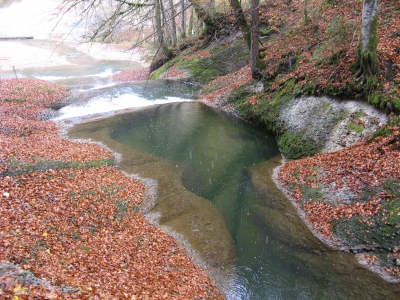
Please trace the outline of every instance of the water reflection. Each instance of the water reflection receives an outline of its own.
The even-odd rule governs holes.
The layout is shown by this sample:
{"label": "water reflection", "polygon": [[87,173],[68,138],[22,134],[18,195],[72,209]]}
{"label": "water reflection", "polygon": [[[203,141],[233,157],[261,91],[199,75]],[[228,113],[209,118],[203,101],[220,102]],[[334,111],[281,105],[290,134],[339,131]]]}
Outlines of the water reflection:
{"label": "water reflection", "polygon": [[234,239],[236,239],[240,218],[248,212],[246,201],[254,197],[254,190],[250,179],[246,172],[246,167],[273,157],[279,153],[274,138],[243,122],[239,122],[231,117],[218,114],[209,108],[200,104],[179,103],[179,104],[164,105],[153,109],[135,113],[134,117],[127,116],[123,121],[116,123],[111,134],[111,138],[133,148],[162,157],[169,160],[183,163],[182,170],[182,180],[185,187],[197,195],[210,200],[215,204],[224,216],[227,225]]}

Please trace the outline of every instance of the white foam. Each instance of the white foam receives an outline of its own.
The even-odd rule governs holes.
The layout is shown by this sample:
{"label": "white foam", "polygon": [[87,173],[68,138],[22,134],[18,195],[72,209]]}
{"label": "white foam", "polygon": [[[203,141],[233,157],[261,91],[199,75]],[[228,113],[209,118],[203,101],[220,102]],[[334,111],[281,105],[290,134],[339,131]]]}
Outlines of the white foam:
{"label": "white foam", "polygon": [[[114,86],[117,84],[114,82],[110,82],[105,84],[99,85],[97,85],[89,89],[90,90],[94,90],[110,87]],[[86,90],[81,90],[84,91]]]}
{"label": "white foam", "polygon": [[61,80],[71,78],[73,77],[61,76],[55,76],[45,75],[41,75],[39,76],[33,76],[34,78],[43,80],[48,81],[54,81]]}
{"label": "white foam", "polygon": [[[107,68],[107,69],[100,73],[87,75],[81,76],[60,76],[42,75],[38,75],[33,77],[35,78],[48,81],[54,81],[67,79],[76,78],[92,77],[105,78],[111,77],[114,73],[112,69],[111,68]],[[98,88],[100,87],[95,87]]]}
{"label": "white foam", "polygon": [[114,98],[97,97],[92,99],[84,105],[71,104],[59,110],[60,115],[54,120],[60,120],[71,119],[79,117],[86,117],[98,114],[103,114],[117,111],[126,109],[133,108],[145,107],[158,104],[164,104],[178,102],[188,102],[194,100],[176,97],[168,97],[165,99],[148,100],[138,95],[126,93]]}
{"label": "white foam", "polygon": [[111,77],[114,73],[112,69],[111,68],[107,68],[107,69],[100,73],[96,74],[83,76],[84,77],[97,77],[104,78]]}

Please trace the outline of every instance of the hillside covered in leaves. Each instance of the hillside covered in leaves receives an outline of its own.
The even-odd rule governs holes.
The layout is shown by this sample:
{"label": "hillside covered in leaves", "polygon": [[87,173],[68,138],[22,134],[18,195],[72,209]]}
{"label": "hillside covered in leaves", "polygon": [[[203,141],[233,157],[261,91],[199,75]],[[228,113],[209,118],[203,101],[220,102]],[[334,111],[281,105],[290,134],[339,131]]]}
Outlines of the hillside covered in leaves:
{"label": "hillside covered in leaves", "polygon": [[[400,4],[396,0],[379,0],[378,47],[379,71],[375,89],[366,91],[356,78],[357,66],[357,47],[359,42],[362,8],[362,1],[336,1],[316,0],[304,1],[266,1],[260,4],[260,26],[261,46],[260,53],[262,64],[261,72],[262,77],[259,81],[263,86],[255,91],[249,87],[253,82],[246,69],[248,62],[248,50],[239,32],[235,17],[231,14],[221,17],[216,24],[211,37],[208,31],[198,38],[184,41],[173,50],[177,56],[152,73],[152,78],[164,77],[188,80],[206,85],[203,91],[205,98],[210,102],[224,100],[219,105],[233,104],[243,115],[274,131],[279,131],[276,125],[276,114],[283,103],[294,96],[315,95],[327,95],[347,99],[362,99],[379,108],[396,112],[400,111],[399,91],[400,73],[400,41],[399,25]],[[234,72],[238,72],[233,77],[228,75]],[[227,88],[233,84],[234,88]]]}

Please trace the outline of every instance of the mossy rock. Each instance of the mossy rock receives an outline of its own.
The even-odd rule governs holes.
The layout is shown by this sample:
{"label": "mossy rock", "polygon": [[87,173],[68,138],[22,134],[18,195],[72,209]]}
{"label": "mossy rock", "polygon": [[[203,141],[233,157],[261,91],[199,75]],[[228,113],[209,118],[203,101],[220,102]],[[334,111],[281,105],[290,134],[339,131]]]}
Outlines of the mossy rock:
{"label": "mossy rock", "polygon": [[210,58],[203,59],[198,57],[192,59],[184,62],[177,66],[180,69],[188,70],[191,75],[187,78],[191,81],[197,82],[201,84],[206,84],[212,80],[215,77],[222,75],[222,73],[218,70],[216,65],[214,64],[212,59]]}
{"label": "mossy rock", "polygon": [[224,75],[228,73],[233,72],[241,68],[247,64],[249,57],[248,49],[242,40],[238,40],[233,46],[216,45],[209,50],[210,56],[206,57],[196,56],[191,53],[191,58],[189,59],[173,60],[167,68],[174,63],[175,68],[187,71],[190,74],[187,80],[202,84],[206,84],[213,80],[215,77]]}
{"label": "mossy rock", "polygon": [[[246,119],[251,120],[272,133],[277,133],[283,131],[279,124],[279,114],[283,105],[293,99],[294,96],[297,92],[296,86],[294,80],[287,80],[281,87],[270,94],[272,96],[267,98],[263,95],[259,95],[257,103],[252,105],[247,102],[247,98],[254,95],[253,93],[247,93],[241,89],[240,87],[236,93],[234,92],[230,98],[238,110]],[[268,89],[268,82],[264,82],[265,89]]]}
{"label": "mossy rock", "polygon": [[318,153],[320,149],[317,144],[314,140],[310,138],[306,138],[303,134],[291,132],[288,131],[279,136],[278,141],[278,145],[281,151],[284,156],[290,159],[297,159],[314,155]]}
{"label": "mossy rock", "polygon": [[369,141],[370,142],[371,142],[376,138],[380,136],[387,137],[391,135],[392,134],[392,130],[388,127],[393,126],[400,126],[400,115],[389,120],[387,124],[381,127],[370,136]]}

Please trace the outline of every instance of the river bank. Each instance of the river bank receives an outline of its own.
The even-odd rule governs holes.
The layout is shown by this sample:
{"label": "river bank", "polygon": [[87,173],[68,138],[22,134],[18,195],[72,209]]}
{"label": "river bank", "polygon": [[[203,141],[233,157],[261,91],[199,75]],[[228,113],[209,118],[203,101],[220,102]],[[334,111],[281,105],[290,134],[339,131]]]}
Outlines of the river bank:
{"label": "river bank", "polygon": [[[196,265],[171,237],[146,221],[140,212],[152,197],[142,182],[118,171],[112,166],[113,155],[97,144],[71,142],[60,137],[58,127],[55,123],[40,119],[41,113],[47,107],[67,96],[67,91],[57,85],[34,79],[14,79],[0,81],[1,109],[1,175],[0,179],[1,193],[1,249],[0,260],[12,262],[13,267],[3,263],[1,271],[2,295],[7,297],[27,295],[37,297],[86,297],[90,295],[105,298],[123,298],[133,294],[142,299],[149,295],[153,299],[164,298],[185,299],[199,297],[210,299],[223,298],[206,273]],[[50,284],[39,285],[44,281]]]}

